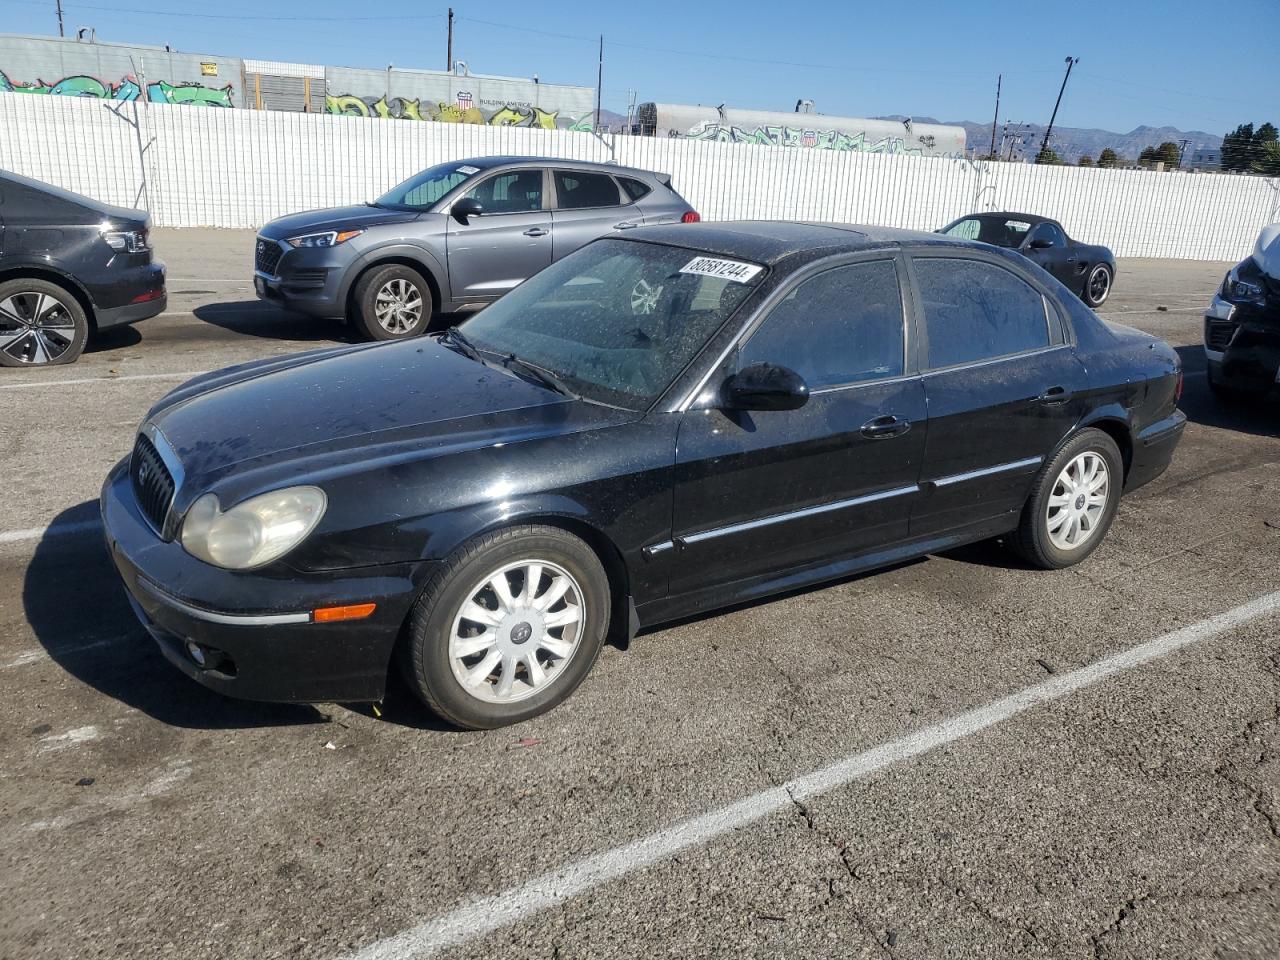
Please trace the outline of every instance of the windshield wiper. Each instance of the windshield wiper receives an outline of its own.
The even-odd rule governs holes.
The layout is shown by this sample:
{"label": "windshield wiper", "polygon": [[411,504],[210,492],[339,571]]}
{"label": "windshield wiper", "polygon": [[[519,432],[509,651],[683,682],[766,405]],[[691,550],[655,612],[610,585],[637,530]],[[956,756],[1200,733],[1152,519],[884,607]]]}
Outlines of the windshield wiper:
{"label": "windshield wiper", "polygon": [[454,326],[447,329],[439,335],[439,340],[456,346],[461,353],[471,359],[481,363],[485,362],[478,348],[462,333],[458,327]]}
{"label": "windshield wiper", "polygon": [[579,395],[574,392],[550,371],[521,358],[512,353],[503,356],[503,362],[508,369],[515,373],[514,367],[525,373],[527,377],[556,392],[573,399],[582,399]]}

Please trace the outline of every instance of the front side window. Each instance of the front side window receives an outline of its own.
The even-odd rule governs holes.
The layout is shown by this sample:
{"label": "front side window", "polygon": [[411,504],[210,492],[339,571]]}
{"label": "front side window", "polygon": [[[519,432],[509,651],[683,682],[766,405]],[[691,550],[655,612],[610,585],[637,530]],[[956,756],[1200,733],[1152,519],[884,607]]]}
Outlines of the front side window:
{"label": "front side window", "polygon": [[772,310],[742,349],[742,366],[764,362],[787,366],[800,375],[812,390],[902,375],[904,368],[904,314],[896,265],[891,259],[835,267],[802,282]]}
{"label": "front side window", "polygon": [[542,207],[542,170],[528,169],[508,172],[491,177],[467,192],[466,196],[477,200],[482,204],[485,215],[541,211]]}
{"label": "front side window", "polygon": [[995,358],[1047,347],[1050,341],[1044,302],[1040,293],[1011,271],[987,262],[955,258],[916,258],[913,262],[924,310],[928,345],[928,367],[937,368]]}
{"label": "front side window", "polygon": [[559,209],[577,209],[607,206],[616,206],[620,204],[619,190],[613,178],[607,175],[577,171],[554,171]]}
{"label": "front side window", "polygon": [[591,243],[543,270],[461,325],[462,332],[482,352],[500,357],[514,355],[549,372],[586,399],[637,410],[649,408],[758,285],[766,271],[757,265],[710,257],[682,247],[609,239]]}
{"label": "front side window", "polygon": [[374,205],[393,209],[416,210],[426,210],[455,188],[480,172],[479,168],[465,164],[451,163],[429,168],[391,189],[376,200]]}
{"label": "front side window", "polygon": [[1054,223],[1042,222],[1032,230],[1028,238],[1028,242],[1045,241],[1052,247],[1060,247],[1065,246],[1065,237],[1060,229]]}

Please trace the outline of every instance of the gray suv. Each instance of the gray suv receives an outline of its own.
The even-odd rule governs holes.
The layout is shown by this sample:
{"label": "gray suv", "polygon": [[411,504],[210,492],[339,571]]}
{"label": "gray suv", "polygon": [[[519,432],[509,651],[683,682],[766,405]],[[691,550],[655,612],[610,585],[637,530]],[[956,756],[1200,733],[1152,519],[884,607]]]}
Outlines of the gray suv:
{"label": "gray suv", "polygon": [[350,317],[359,332],[375,340],[403,339],[425,333],[434,311],[451,312],[492,302],[530,276],[593,239],[646,224],[698,221],[699,216],[673,188],[668,175],[613,165],[553,159],[510,156],[463,160],[431,167],[365,205],[306,212],[277,219],[264,226],[256,240],[255,285],[258,296],[289,309],[327,318]]}

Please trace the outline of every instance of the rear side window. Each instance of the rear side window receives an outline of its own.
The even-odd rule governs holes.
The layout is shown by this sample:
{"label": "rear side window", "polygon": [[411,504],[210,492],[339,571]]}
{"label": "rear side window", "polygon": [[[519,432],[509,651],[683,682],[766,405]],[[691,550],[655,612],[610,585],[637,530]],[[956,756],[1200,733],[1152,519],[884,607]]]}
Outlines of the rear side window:
{"label": "rear side window", "polygon": [[1044,301],[1040,293],[1012,272],[989,263],[957,258],[916,258],[914,265],[923,304],[928,342],[928,367],[937,368],[1001,357],[1047,347],[1050,341]]}
{"label": "rear side window", "polygon": [[741,366],[764,362],[783,365],[797,372],[812,390],[902,375],[904,367],[904,317],[897,271],[893,260],[852,264],[828,270],[802,282],[772,310],[742,349]]}
{"label": "rear side window", "polygon": [[627,177],[617,177],[618,181],[621,185],[625,194],[630,201],[634,202],[639,200],[651,192],[651,188],[646,184],[638,180]]}
{"label": "rear side window", "polygon": [[620,197],[618,187],[611,176],[579,171],[554,171],[559,209],[576,209],[620,205]]}

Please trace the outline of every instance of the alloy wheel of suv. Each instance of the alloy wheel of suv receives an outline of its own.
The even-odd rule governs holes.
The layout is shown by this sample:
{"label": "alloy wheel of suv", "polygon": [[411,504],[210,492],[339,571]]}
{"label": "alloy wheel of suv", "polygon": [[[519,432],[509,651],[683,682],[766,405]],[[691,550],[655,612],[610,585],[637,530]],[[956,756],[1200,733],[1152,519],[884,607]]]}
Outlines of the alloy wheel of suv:
{"label": "alloy wheel of suv", "polygon": [[70,364],[80,356],[88,340],[88,322],[82,307],[66,290],[46,281],[21,279],[0,284],[0,365],[10,367]]}
{"label": "alloy wheel of suv", "polygon": [[417,336],[425,332],[431,319],[433,303],[430,289],[421,274],[409,267],[398,263],[371,269],[361,277],[355,288],[354,302],[356,326],[371,340],[397,340]]}

